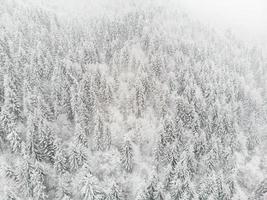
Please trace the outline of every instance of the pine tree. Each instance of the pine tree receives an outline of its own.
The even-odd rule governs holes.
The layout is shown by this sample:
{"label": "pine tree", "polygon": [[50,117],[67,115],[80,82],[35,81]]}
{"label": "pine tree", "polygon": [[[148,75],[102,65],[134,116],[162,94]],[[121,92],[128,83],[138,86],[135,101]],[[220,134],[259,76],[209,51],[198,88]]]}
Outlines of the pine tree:
{"label": "pine tree", "polygon": [[36,86],[32,87],[29,79],[24,81],[23,90],[23,95],[24,93],[23,100],[23,112],[25,116],[32,115],[34,113],[38,106],[38,95],[37,88]]}
{"label": "pine tree", "polygon": [[13,80],[10,73],[9,75],[5,75],[4,80],[4,89],[5,87],[4,96],[4,104],[1,110],[1,122],[4,131],[6,135],[11,132],[14,127],[21,116],[21,107],[18,94],[17,88],[14,82],[15,81],[13,77]]}
{"label": "pine tree", "polygon": [[188,102],[183,99],[179,98],[177,101],[176,108],[176,114],[175,118],[177,123],[180,119],[182,121],[183,127],[193,129],[195,125],[196,117],[196,116],[195,112],[193,108]]}
{"label": "pine tree", "polygon": [[13,152],[19,152],[21,148],[21,139],[18,132],[15,127],[13,128],[12,128],[10,132],[7,136],[7,140],[9,141],[12,153]]}
{"label": "pine tree", "polygon": [[124,144],[121,151],[122,156],[121,159],[122,165],[125,170],[130,173],[132,172],[133,166],[133,150],[132,145],[128,139]]}
{"label": "pine tree", "polygon": [[72,121],[74,120],[74,113],[71,103],[71,95],[70,82],[69,84],[66,80],[67,83],[61,87],[64,87],[62,88],[63,92],[62,97],[62,104],[63,104],[62,106],[65,113],[66,113],[69,120]]}
{"label": "pine tree", "polygon": [[136,100],[136,115],[137,117],[141,117],[144,111],[145,107],[145,99],[144,88],[142,83],[141,80],[138,80],[136,84],[136,92],[135,96]]}
{"label": "pine tree", "polygon": [[36,116],[37,116],[37,113],[35,109],[35,114],[29,115],[26,124],[26,132],[25,153],[31,157],[35,159],[38,157],[38,141],[37,143],[38,137],[38,129],[37,120],[38,120]]}
{"label": "pine tree", "polygon": [[57,173],[62,174],[64,174],[67,170],[67,157],[66,152],[61,148],[63,147],[58,146],[56,150],[56,152],[54,160],[54,168],[56,169]]}
{"label": "pine tree", "polygon": [[109,150],[111,145],[111,132],[109,128],[110,127],[106,125],[104,135],[104,142],[105,150]]}
{"label": "pine tree", "polygon": [[55,114],[56,114],[53,110],[53,106],[51,100],[48,96],[48,94],[44,94],[47,92],[43,91],[39,91],[42,92],[38,94],[38,106],[37,106],[41,116],[42,116],[42,118],[46,120],[51,122],[52,121],[54,120],[56,116]]}
{"label": "pine tree", "polygon": [[117,183],[113,184],[113,185],[110,192],[107,196],[106,200],[121,200],[125,199],[123,197],[123,192],[120,185]]}
{"label": "pine tree", "polygon": [[161,182],[158,182],[157,186],[154,193],[154,199],[157,200],[164,200],[165,199],[164,188],[164,187]]}
{"label": "pine tree", "polygon": [[77,178],[78,178],[77,183],[78,189],[77,198],[83,200],[93,200],[102,199],[105,195],[104,193],[99,186],[99,182],[97,178],[92,174],[87,164],[85,164],[81,170]]}
{"label": "pine tree", "polygon": [[141,199],[144,200],[163,200],[164,198],[164,191],[163,186],[155,176],[154,175],[151,181],[147,187],[144,190],[141,196]]}
{"label": "pine tree", "polygon": [[105,84],[103,86],[103,102],[107,104],[107,105],[111,103],[113,98],[113,93],[112,89],[111,84],[106,81],[104,82]]}
{"label": "pine tree", "polygon": [[46,190],[46,186],[44,184],[44,175],[45,177],[43,170],[38,165],[34,167],[34,169],[31,174],[31,182],[33,186],[33,199],[40,200],[46,200],[47,198]]}
{"label": "pine tree", "polygon": [[3,130],[1,122],[0,123],[0,151],[2,152],[4,150],[5,140],[6,140],[4,130]]}
{"label": "pine tree", "polygon": [[15,168],[14,170],[10,169],[6,169],[6,175],[9,179],[13,180],[14,184],[13,193],[20,198],[25,199],[43,200],[47,199],[45,181],[44,183],[45,175],[44,171],[42,168],[40,164],[41,163],[33,163],[32,161],[25,159],[27,160],[21,160],[20,164],[19,165],[14,167]]}
{"label": "pine tree", "polygon": [[56,199],[59,200],[71,200],[72,194],[72,176],[69,172],[62,174],[59,176],[58,177],[58,181],[56,195]]}
{"label": "pine tree", "polygon": [[96,150],[101,150],[103,151],[105,149],[104,144],[104,130],[105,132],[104,122],[101,116],[99,115],[96,122],[95,127],[94,133],[95,135],[95,144]]}
{"label": "pine tree", "polygon": [[94,85],[93,82],[93,77],[88,71],[84,76],[79,85],[78,92],[78,97],[77,101],[78,105],[78,115],[77,115],[81,121],[81,125],[87,135],[92,135],[94,127],[94,123],[96,114],[96,103],[97,103]]}
{"label": "pine tree", "polygon": [[70,83],[68,79],[67,70],[65,66],[60,64],[56,64],[55,68],[53,69],[52,82],[53,83],[52,88],[53,105],[56,118],[59,114],[67,114],[68,118],[68,119],[72,120],[73,119],[73,115],[71,105],[71,98]]}
{"label": "pine tree", "polygon": [[71,107],[73,111],[73,119],[77,119],[80,115],[80,111],[79,107],[81,103],[81,102],[78,91],[78,83],[74,82],[75,83],[71,85],[70,90],[70,101]]}
{"label": "pine tree", "polygon": [[165,178],[164,185],[166,189],[166,190],[170,190],[170,189],[172,186],[173,180],[174,180],[176,176],[176,172],[175,168],[170,165],[169,165],[166,171],[167,171],[167,172],[165,176],[166,176]]}
{"label": "pine tree", "polygon": [[88,137],[85,132],[85,131],[82,127],[81,122],[77,120],[74,121],[76,121],[75,128],[75,141],[77,145],[81,145],[85,147],[88,147]]}
{"label": "pine tree", "polygon": [[153,179],[146,189],[145,192],[145,199],[148,200],[154,200],[155,198],[156,188],[156,184],[155,179]]}
{"label": "pine tree", "polygon": [[174,131],[175,131],[174,128],[174,124],[171,118],[167,117],[164,121],[163,128],[165,140],[166,142],[171,143],[173,142],[175,138]]}
{"label": "pine tree", "polygon": [[35,143],[37,145],[38,157],[37,159],[40,161],[42,160],[53,163],[56,150],[55,137],[53,132],[50,127],[49,123],[44,119],[40,119],[39,121],[38,130],[38,137]]}
{"label": "pine tree", "polygon": [[82,146],[74,146],[76,147],[72,147],[68,160],[69,162],[70,170],[75,172],[77,170],[81,167],[82,167],[85,162],[87,159],[86,155]]}
{"label": "pine tree", "polygon": [[155,152],[155,158],[158,165],[163,165],[167,163],[168,161],[168,153],[166,145],[167,147],[167,141],[164,139],[166,139],[163,134],[164,133],[160,133],[160,137],[157,143],[157,146]]}
{"label": "pine tree", "polygon": [[95,136],[95,149],[97,150],[106,151],[104,150],[109,150],[111,145],[111,133],[109,128],[107,124],[108,123],[105,123],[103,118],[99,113],[97,118],[96,116],[96,118],[97,120],[95,124],[95,128],[94,132]]}

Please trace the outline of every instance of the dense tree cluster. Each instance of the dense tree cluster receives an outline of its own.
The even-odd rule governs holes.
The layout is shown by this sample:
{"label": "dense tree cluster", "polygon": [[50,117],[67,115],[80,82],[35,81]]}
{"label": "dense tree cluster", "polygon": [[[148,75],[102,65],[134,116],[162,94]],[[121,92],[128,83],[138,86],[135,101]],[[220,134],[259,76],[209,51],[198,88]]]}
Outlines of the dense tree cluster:
{"label": "dense tree cluster", "polygon": [[264,145],[262,128],[266,122],[266,59],[259,48],[249,46],[239,41],[230,33],[220,34],[193,21],[183,12],[164,7],[133,8],[119,17],[108,17],[73,19],[67,19],[48,10],[41,8],[22,6],[14,1],[1,2],[0,11],[3,15],[0,24],[0,120],[1,180],[5,187],[0,192],[1,198],[17,200],[21,199],[30,200],[93,200],[104,199],[115,200],[136,199],[140,200],[241,199],[255,198],[261,199],[266,191],[266,184],[261,177],[252,178],[253,185],[246,183],[248,176],[252,174],[245,165],[255,158],[261,158],[261,167],[257,166],[259,174],[266,172],[267,168],[261,150]]}

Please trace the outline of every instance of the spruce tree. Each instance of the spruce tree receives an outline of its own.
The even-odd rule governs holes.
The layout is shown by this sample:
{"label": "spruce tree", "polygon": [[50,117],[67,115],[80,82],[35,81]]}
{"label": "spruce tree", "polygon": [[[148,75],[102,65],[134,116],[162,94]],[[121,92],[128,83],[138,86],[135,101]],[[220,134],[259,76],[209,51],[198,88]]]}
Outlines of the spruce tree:
{"label": "spruce tree", "polygon": [[21,148],[21,139],[19,133],[16,129],[14,126],[14,129],[13,127],[7,136],[7,140],[9,141],[12,153],[13,152],[19,152]]}
{"label": "spruce tree", "polygon": [[11,76],[11,74],[6,74],[4,78],[4,90],[5,88],[4,95],[4,104],[1,110],[1,124],[3,129],[6,136],[13,131],[14,133],[14,127],[15,129],[17,123],[21,116],[21,106],[18,94],[17,88],[14,82],[15,80]]}
{"label": "spruce tree", "polygon": [[154,199],[157,200],[164,200],[165,198],[165,193],[163,184],[160,182],[158,182],[157,186],[154,193]]}
{"label": "spruce tree", "polygon": [[67,157],[66,153],[62,148],[61,146],[57,145],[57,147],[54,160],[54,167],[57,173],[62,174],[64,174],[68,169]]}
{"label": "spruce tree", "polygon": [[135,96],[136,100],[136,115],[137,117],[141,117],[143,114],[145,107],[145,99],[144,88],[142,83],[141,80],[138,79],[136,85],[136,92]]}
{"label": "spruce tree", "polygon": [[121,150],[121,158],[122,166],[127,172],[131,173],[133,169],[133,150],[132,145],[128,139],[124,144]]}
{"label": "spruce tree", "polygon": [[84,146],[78,145],[73,147],[70,150],[70,152],[68,160],[70,168],[70,170],[74,172],[79,169],[79,168],[83,166],[83,165],[87,159],[84,148],[82,147]]}
{"label": "spruce tree", "polygon": [[78,116],[81,121],[82,128],[83,128],[87,136],[88,135],[92,135],[94,128],[94,124],[96,113],[96,104],[97,102],[96,95],[93,82],[93,76],[90,71],[85,73],[87,74],[84,74],[83,78],[79,84],[78,93],[78,97],[77,101],[78,105]]}
{"label": "spruce tree", "polygon": [[85,147],[88,147],[88,136],[87,136],[85,131],[83,127],[82,129],[82,125],[80,121],[76,120],[74,121],[76,121],[75,126],[75,142],[77,145],[81,145]]}
{"label": "spruce tree", "polygon": [[77,178],[78,178],[77,182],[78,186],[77,198],[83,200],[91,200],[102,199],[105,195],[101,188],[99,186],[99,182],[97,178],[91,173],[91,171],[87,165],[86,163],[81,170]]}
{"label": "spruce tree", "polygon": [[49,198],[48,197],[46,193],[46,186],[44,184],[44,180],[45,176],[42,168],[37,165],[36,165],[33,170],[31,174],[31,182],[33,186],[32,195],[33,193],[33,199],[41,200],[45,200]]}
{"label": "spruce tree", "polygon": [[104,123],[103,119],[101,115],[98,115],[97,120],[95,124],[95,128],[94,132],[95,136],[95,146],[96,150],[101,150],[103,151],[105,149],[104,144],[104,135],[105,130]]}
{"label": "spruce tree", "polygon": [[121,188],[121,185],[117,184],[119,183],[114,183],[116,184],[113,184],[110,192],[107,196],[106,200],[121,200],[125,199],[123,197],[123,192]]}

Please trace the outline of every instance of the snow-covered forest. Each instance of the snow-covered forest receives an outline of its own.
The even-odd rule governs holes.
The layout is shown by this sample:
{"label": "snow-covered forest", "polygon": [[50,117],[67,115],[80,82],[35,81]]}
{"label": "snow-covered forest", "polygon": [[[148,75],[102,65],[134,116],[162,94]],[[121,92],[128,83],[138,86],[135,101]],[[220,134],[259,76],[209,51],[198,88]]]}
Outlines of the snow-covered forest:
{"label": "snow-covered forest", "polygon": [[0,0],[0,196],[0,200],[178,200],[261,200],[266,199],[267,184],[267,56],[260,47],[238,40],[231,31],[219,32],[196,21],[181,9],[153,2],[109,0],[106,5],[98,4],[102,12],[91,14],[93,7],[86,12],[75,14],[65,10],[59,12],[57,7],[33,4],[26,0]]}

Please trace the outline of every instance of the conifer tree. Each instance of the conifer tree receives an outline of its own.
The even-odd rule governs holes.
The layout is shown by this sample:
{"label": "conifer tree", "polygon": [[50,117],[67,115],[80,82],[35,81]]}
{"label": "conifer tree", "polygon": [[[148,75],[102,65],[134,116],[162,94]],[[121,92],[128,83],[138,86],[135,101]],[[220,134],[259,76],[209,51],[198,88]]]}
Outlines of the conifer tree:
{"label": "conifer tree", "polygon": [[136,100],[136,115],[137,117],[141,117],[144,111],[145,107],[145,97],[144,90],[141,80],[138,80],[136,84],[136,92],[135,96]]}
{"label": "conifer tree", "polygon": [[109,194],[108,194],[106,199],[109,200],[121,200],[125,199],[123,197],[123,192],[120,185],[118,183],[114,183],[116,184],[113,184],[111,190]]}
{"label": "conifer tree", "polygon": [[62,97],[63,95],[62,99],[63,109],[65,113],[66,113],[69,120],[72,121],[74,120],[74,113],[71,103],[71,93],[70,84],[68,81],[66,84],[62,86],[63,88],[62,87],[63,92]]}
{"label": "conifer tree", "polygon": [[77,178],[78,178],[77,182],[78,186],[77,198],[83,200],[91,200],[102,199],[105,195],[104,193],[99,186],[99,182],[98,180],[91,172],[88,165],[86,163],[82,168]]}
{"label": "conifer tree", "polygon": [[75,172],[78,169],[83,166],[83,165],[87,159],[86,155],[84,151],[84,148],[82,146],[78,145],[79,146],[72,147],[70,153],[68,160],[69,162],[70,170]]}
{"label": "conifer tree", "polygon": [[106,124],[104,135],[104,142],[105,150],[109,150],[111,145],[111,132],[108,126]]}
{"label": "conifer tree", "polygon": [[157,200],[164,200],[165,199],[164,188],[164,187],[161,182],[158,182],[157,186],[154,193],[154,199]]}
{"label": "conifer tree", "polygon": [[131,144],[129,140],[127,140],[124,144],[121,150],[121,156],[122,156],[121,158],[122,166],[127,172],[131,173],[133,168],[133,149]]}
{"label": "conifer tree", "polygon": [[2,124],[1,122],[4,131],[6,135],[11,132],[11,131],[14,127],[19,119],[20,119],[21,109],[20,100],[19,102],[17,88],[14,82],[15,81],[11,76],[10,78],[11,74],[7,75],[5,75],[4,80],[4,89],[5,87],[4,96],[4,100],[5,98],[4,104],[1,110],[1,118]]}
{"label": "conifer tree", "polygon": [[15,184],[13,189],[13,193],[20,198],[25,199],[26,199],[47,200],[46,188],[44,180],[45,178],[45,174],[43,169],[42,168],[40,163],[33,163],[32,161],[25,159],[27,160],[22,160],[20,164],[17,167],[16,165],[14,170],[10,169],[6,169],[6,176],[12,180],[13,180]]}
{"label": "conifer tree", "polygon": [[87,136],[88,135],[92,135],[94,128],[94,123],[96,112],[96,97],[93,82],[93,75],[88,72],[84,76],[79,85],[78,91],[77,104],[77,110],[76,114],[77,116],[81,121],[81,126],[84,130]]}
{"label": "conifer tree", "polygon": [[158,164],[162,163],[166,163],[167,158],[166,155],[167,157],[167,152],[166,147],[167,143],[165,139],[166,139],[163,134],[164,133],[160,133],[159,140],[158,140],[155,154],[155,158]]}
{"label": "conifer tree", "polygon": [[25,152],[26,154],[35,159],[38,157],[38,142],[37,144],[38,136],[38,124],[37,120],[38,120],[36,116],[37,116],[37,112],[35,109],[34,113],[35,112],[34,114],[30,114],[28,117],[26,124],[26,131]]}
{"label": "conifer tree", "polygon": [[154,175],[150,183],[149,184],[144,190],[141,196],[141,199],[146,200],[155,200],[157,199],[162,200],[164,199],[164,195],[163,186],[155,176]]}
{"label": "conifer tree", "polygon": [[[0,181],[4,187],[0,191],[0,199],[19,200],[44,200],[48,199],[65,200],[118,200],[133,199],[139,186],[145,184],[139,200],[184,200],[197,199],[202,200],[263,199],[266,192],[266,181],[260,182],[260,176],[265,174],[265,133],[264,128],[266,124],[266,59],[260,49],[245,45],[230,34],[218,34],[193,21],[181,11],[164,6],[149,4],[139,8],[139,2],[135,2],[134,8],[127,5],[129,0],[123,3],[123,12],[117,13],[112,6],[101,4],[101,8],[109,10],[110,17],[85,16],[80,19],[65,20],[55,13],[39,7],[22,5],[16,1],[1,1],[0,12],[4,16],[0,20]],[[155,166],[157,178],[145,182],[151,175]],[[117,181],[106,194],[111,178]],[[5,176],[1,176],[1,171],[8,165]],[[114,147],[121,147],[120,152],[110,146]],[[122,141],[125,135],[130,137]],[[167,21],[167,26],[161,26]],[[262,160],[262,166],[257,165]]]}
{"label": "conifer tree", "polygon": [[81,122],[77,120],[75,126],[75,141],[77,145],[81,145],[85,147],[88,147],[88,137],[85,132],[85,131],[82,127]]}
{"label": "conifer tree", "polygon": [[145,192],[145,199],[150,200],[151,200],[155,199],[156,185],[155,179],[153,179],[146,189]]}
{"label": "conifer tree", "polygon": [[13,127],[7,136],[7,140],[9,141],[12,153],[13,152],[19,152],[21,148],[21,139],[18,132],[15,127],[14,128]]}
{"label": "conifer tree", "polygon": [[62,148],[62,147],[58,145],[56,151],[54,161],[54,166],[57,172],[57,173],[62,174],[64,174],[68,169],[67,157],[66,153]]}
{"label": "conifer tree", "polygon": [[40,151],[42,151],[42,156],[45,161],[50,161],[48,162],[54,163],[54,158],[56,150],[55,137],[54,133],[50,127],[50,126],[47,121],[44,121],[40,124],[39,125],[40,142],[39,147],[40,145]]}
{"label": "conifer tree", "polygon": [[97,120],[95,126],[94,135],[95,133],[95,144],[96,150],[104,150],[104,130],[105,132],[104,122],[101,116],[99,115],[97,118]]}
{"label": "conifer tree", "polygon": [[163,128],[165,140],[167,142],[170,144],[174,141],[175,137],[174,132],[175,132],[174,128],[174,124],[172,120],[172,119],[167,117],[164,121]]}
{"label": "conifer tree", "polygon": [[35,166],[31,174],[31,182],[33,186],[32,195],[33,193],[33,199],[42,200],[46,200],[47,198],[46,190],[46,186],[44,184],[44,176],[45,176],[43,171],[39,166]]}

